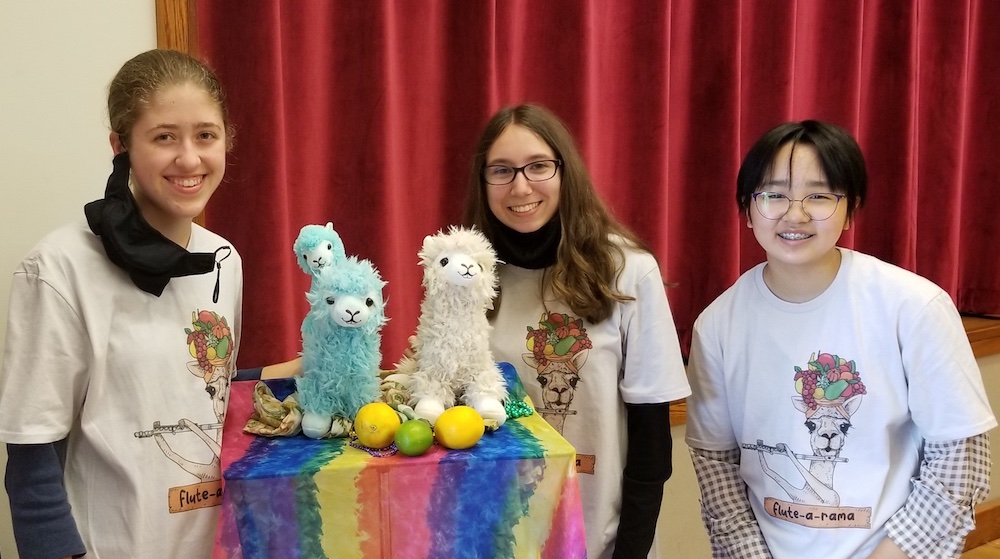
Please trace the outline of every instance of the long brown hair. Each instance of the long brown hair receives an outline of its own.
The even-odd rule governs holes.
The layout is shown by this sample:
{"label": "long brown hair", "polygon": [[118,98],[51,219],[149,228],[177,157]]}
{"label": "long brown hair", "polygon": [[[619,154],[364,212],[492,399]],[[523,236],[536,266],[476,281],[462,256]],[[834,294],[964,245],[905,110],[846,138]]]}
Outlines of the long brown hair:
{"label": "long brown hair", "polygon": [[618,292],[615,286],[624,265],[624,252],[611,236],[617,235],[636,248],[651,252],[644,242],[611,215],[595,191],[589,174],[573,138],[565,124],[549,110],[538,105],[526,104],[504,108],[493,115],[484,130],[473,154],[464,223],[481,229],[492,242],[496,234],[488,218],[489,210],[482,173],[488,152],[498,137],[511,125],[521,126],[531,131],[548,144],[562,164],[558,211],[562,233],[555,265],[546,272],[547,282],[555,296],[566,303],[572,311],[594,323],[608,319],[616,303],[634,299]]}

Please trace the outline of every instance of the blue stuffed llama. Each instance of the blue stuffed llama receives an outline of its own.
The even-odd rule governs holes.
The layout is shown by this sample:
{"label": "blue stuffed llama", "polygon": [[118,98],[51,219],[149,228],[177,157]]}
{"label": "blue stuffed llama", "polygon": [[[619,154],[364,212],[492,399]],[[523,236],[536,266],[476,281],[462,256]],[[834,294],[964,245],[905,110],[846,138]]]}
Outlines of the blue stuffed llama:
{"label": "blue stuffed llama", "polygon": [[311,438],[346,435],[360,407],[380,399],[379,379],[381,330],[386,321],[382,289],[386,284],[371,263],[352,256],[334,266],[324,267],[314,277],[312,286],[306,296],[311,306],[301,326],[303,343],[301,376],[296,377],[299,403],[303,411],[302,431]]}
{"label": "blue stuffed llama", "polygon": [[314,277],[323,269],[329,266],[338,264],[347,259],[345,249],[339,234],[334,230],[332,222],[328,222],[325,226],[311,224],[303,227],[293,245],[297,263],[304,272]]}

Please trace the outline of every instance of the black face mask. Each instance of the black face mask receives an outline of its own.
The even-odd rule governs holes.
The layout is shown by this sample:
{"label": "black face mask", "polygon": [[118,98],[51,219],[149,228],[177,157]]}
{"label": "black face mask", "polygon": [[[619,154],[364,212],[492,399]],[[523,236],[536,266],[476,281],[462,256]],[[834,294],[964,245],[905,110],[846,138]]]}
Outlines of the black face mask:
{"label": "black face mask", "polygon": [[135,285],[144,291],[156,296],[160,296],[171,278],[208,273],[214,268],[218,271],[212,301],[218,302],[221,262],[231,254],[231,248],[227,246],[220,247],[213,253],[191,253],[164,236],[150,225],[141,214],[128,184],[130,166],[128,152],[122,152],[114,157],[113,170],[108,180],[104,198],[86,204],[84,210],[90,229],[100,237],[108,257],[113,263],[127,272]]}

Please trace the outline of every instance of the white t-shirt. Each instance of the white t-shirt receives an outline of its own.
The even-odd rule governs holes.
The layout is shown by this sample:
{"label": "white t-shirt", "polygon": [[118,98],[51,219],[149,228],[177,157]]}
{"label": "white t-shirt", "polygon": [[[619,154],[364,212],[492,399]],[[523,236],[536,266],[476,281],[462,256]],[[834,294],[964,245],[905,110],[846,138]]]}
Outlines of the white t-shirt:
{"label": "white t-shirt", "polygon": [[[83,221],[58,229],[44,238],[21,263],[14,273],[0,387],[0,439],[14,444],[41,444],[68,438],[65,481],[72,512],[91,558],[159,557],[185,559],[210,556],[221,494],[219,452],[230,379],[234,372],[241,319],[242,261],[235,249],[221,264],[219,302],[212,302],[217,272],[171,279],[160,298],[139,290],[124,271],[110,262],[99,239]],[[189,252],[211,252],[231,243],[195,224],[188,247]]]}
{"label": "white t-shirt", "polygon": [[[618,527],[623,476],[627,446],[625,403],[661,403],[685,398],[690,392],[683,367],[676,331],[658,265],[650,254],[626,248],[626,262],[617,288],[636,300],[615,304],[611,317],[595,325],[575,315],[567,306],[548,297],[545,305],[539,298],[539,287],[543,270],[530,270],[508,265],[500,265],[501,303],[492,323],[491,348],[496,359],[513,364],[537,411],[576,448],[580,487],[585,517],[588,555],[591,559],[610,557]],[[529,338],[539,339],[537,352],[534,339],[528,349]],[[544,345],[552,346],[550,354],[545,352]],[[546,382],[543,390],[539,377]]]}
{"label": "white t-shirt", "polygon": [[748,486],[750,502],[769,548],[775,557],[795,557],[816,549],[829,558],[865,558],[885,535],[883,524],[902,506],[911,491],[911,477],[917,475],[923,441],[947,441],[981,434],[997,424],[986,398],[981,376],[959,316],[949,296],[930,281],[868,255],[841,249],[842,263],[835,280],[825,292],[807,303],[789,303],[776,298],[763,282],[764,263],[748,271],[702,313],[696,322],[688,375],[695,390],[688,404],[687,442],[690,446],[710,450],[742,449],[741,474]]}

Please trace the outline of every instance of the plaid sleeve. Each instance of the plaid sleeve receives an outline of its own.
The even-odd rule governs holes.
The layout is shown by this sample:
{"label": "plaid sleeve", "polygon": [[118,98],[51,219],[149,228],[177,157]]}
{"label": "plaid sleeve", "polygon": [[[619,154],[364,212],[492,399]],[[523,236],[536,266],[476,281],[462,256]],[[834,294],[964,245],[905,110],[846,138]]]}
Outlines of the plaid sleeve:
{"label": "plaid sleeve", "polygon": [[749,502],[746,485],[739,473],[740,450],[736,449],[718,451],[690,448],[694,468],[701,493],[701,514],[710,538],[713,559],[772,559],[771,554],[765,542]]}
{"label": "plaid sleeve", "polygon": [[886,524],[887,536],[912,559],[933,559],[958,558],[962,552],[966,536],[975,526],[974,507],[985,499],[988,493],[991,461],[988,435],[984,433],[973,437],[943,442],[925,442],[923,459],[918,476],[912,480],[913,488],[904,506],[892,516]]}

